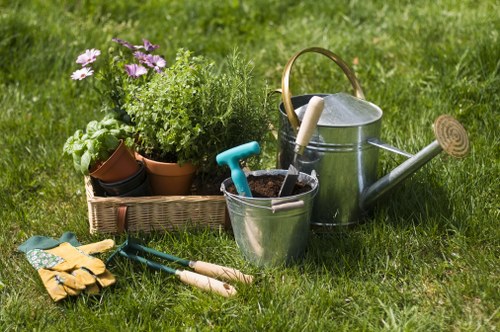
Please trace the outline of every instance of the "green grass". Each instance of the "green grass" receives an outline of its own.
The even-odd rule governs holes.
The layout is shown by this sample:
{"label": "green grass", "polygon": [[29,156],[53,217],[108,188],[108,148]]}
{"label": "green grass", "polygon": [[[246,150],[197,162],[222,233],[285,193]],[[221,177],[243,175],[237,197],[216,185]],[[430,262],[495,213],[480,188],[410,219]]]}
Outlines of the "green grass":
{"label": "green grass", "polygon": [[[500,111],[500,22],[498,1],[336,1],[326,0],[304,1],[265,0],[247,1],[123,1],[0,1],[0,168],[0,223],[0,330],[122,330],[321,331],[347,330],[430,331],[493,331],[500,327],[500,208]],[[119,283],[96,298],[83,296],[58,304],[52,303],[34,270],[15,248],[32,235],[60,236],[66,230],[75,232],[82,243],[97,241],[107,236],[89,234],[83,180],[74,172],[70,160],[62,155],[62,147],[67,137],[98,115],[98,101],[89,89],[80,89],[69,79],[77,54],[88,47],[106,49],[112,36],[138,42],[143,36],[161,45],[166,58],[171,58],[179,46],[220,61],[236,47],[255,63],[255,78],[279,89],[283,66],[294,53],[306,47],[320,46],[335,52],[352,65],[368,99],[384,109],[382,139],[405,150],[415,152],[433,141],[432,122],[441,113],[451,114],[464,124],[471,141],[471,154],[461,162],[441,154],[378,204],[368,222],[356,227],[311,236],[306,258],[296,266],[260,269],[243,260],[231,233],[194,229],[146,237],[149,246],[184,257],[230,265],[257,276],[254,286],[237,285],[239,296],[226,299],[190,288],[171,277],[121,260],[111,268]],[[291,86],[294,93],[351,91],[339,69],[325,58],[309,54],[299,59],[293,69]],[[379,169],[381,175],[401,163],[401,158],[382,152]],[[263,156],[264,166],[273,167],[277,143],[267,142]],[[119,244],[124,236],[114,237]]]}

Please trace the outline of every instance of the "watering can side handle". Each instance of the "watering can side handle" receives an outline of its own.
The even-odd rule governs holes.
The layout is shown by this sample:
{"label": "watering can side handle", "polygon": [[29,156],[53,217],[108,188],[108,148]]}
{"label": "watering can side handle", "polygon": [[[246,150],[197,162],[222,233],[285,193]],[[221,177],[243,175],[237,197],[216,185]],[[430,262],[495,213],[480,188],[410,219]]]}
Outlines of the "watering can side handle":
{"label": "watering can side handle", "polygon": [[282,88],[281,90],[283,103],[287,116],[294,131],[297,135],[300,122],[294,111],[291,99],[292,95],[289,86],[290,75],[292,67],[297,58],[301,55],[308,52],[319,53],[334,61],[343,71],[349,80],[354,90],[355,96],[361,99],[365,99],[361,86],[353,72],[345,62],[338,56],[332,52],[323,48],[317,47],[312,47],[301,50],[291,57],[285,66],[282,77]]}

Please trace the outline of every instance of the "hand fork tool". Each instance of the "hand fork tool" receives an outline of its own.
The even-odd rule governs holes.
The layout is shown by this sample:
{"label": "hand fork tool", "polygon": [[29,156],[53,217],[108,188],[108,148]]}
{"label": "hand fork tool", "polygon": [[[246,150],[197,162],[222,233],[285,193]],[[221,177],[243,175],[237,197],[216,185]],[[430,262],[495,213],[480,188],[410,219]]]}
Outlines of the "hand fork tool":
{"label": "hand fork tool", "polygon": [[[234,280],[249,283],[253,282],[253,276],[247,275],[235,269],[204,262],[187,260],[146,247],[128,238],[108,259],[107,263],[111,261],[116,254],[118,254],[132,260],[142,263],[153,269],[163,271],[177,276],[182,282],[206,291],[211,291],[223,296],[228,297],[236,295],[236,289],[232,286],[213,277],[219,277],[226,280]],[[144,252],[196,270],[194,272],[187,270],[179,270],[158,263],[138,255],[139,252]]]}

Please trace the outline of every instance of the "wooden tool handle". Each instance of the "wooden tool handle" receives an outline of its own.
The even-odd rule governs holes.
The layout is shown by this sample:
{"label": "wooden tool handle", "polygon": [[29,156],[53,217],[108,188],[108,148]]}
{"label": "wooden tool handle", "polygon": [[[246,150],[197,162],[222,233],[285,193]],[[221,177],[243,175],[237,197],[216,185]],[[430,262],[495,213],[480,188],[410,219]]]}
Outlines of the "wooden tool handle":
{"label": "wooden tool handle", "polygon": [[236,269],[222,266],[214,264],[201,261],[196,261],[194,262],[190,262],[190,266],[198,273],[202,274],[216,278],[221,278],[225,280],[231,280],[238,281],[249,284],[253,282],[253,276],[244,274],[240,271]]}
{"label": "wooden tool handle", "polygon": [[191,285],[200,289],[213,292],[223,296],[228,297],[236,295],[236,289],[232,286],[219,280],[215,279],[193,272],[186,270],[181,271],[179,270],[175,273],[180,279],[183,283]]}
{"label": "wooden tool handle", "polygon": [[313,96],[310,100],[308,104],[301,124],[297,135],[296,140],[295,152],[300,155],[303,154],[305,148],[309,143],[309,142],[318,122],[324,107],[324,99],[317,96]]}

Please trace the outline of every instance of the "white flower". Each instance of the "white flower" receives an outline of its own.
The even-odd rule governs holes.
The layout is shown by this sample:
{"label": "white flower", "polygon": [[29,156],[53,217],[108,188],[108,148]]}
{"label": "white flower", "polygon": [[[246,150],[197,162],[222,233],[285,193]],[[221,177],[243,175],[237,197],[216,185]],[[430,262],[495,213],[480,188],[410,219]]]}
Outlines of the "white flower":
{"label": "white flower", "polygon": [[94,72],[92,69],[85,67],[72,73],[71,78],[74,80],[81,80],[87,77],[87,76],[91,76]]}
{"label": "white flower", "polygon": [[89,64],[95,61],[98,55],[99,56],[101,54],[100,50],[96,49],[87,49],[84,53],[79,55],[76,61],[76,63],[78,63],[82,65],[84,67]]}

